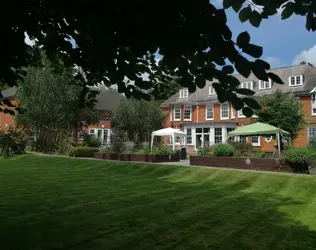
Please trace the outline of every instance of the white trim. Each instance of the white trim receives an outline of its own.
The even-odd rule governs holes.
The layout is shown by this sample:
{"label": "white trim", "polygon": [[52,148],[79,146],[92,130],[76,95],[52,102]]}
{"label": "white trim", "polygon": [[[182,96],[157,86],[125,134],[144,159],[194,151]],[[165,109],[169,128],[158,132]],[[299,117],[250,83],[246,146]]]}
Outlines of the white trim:
{"label": "white trim", "polygon": [[[186,129],[184,129],[187,136],[186,138],[183,139],[186,140],[188,146],[189,145],[194,145],[193,138],[193,128],[184,128]],[[191,130],[191,137],[190,135],[191,139],[191,143],[188,143],[187,141],[188,136],[187,131],[189,129]]]}
{"label": "white trim", "polygon": [[209,96],[214,95],[216,95],[216,92],[213,86],[209,86]]}
{"label": "white trim", "polygon": [[[269,143],[272,141],[273,136],[266,136],[264,137],[266,142]],[[269,139],[266,138],[269,137]]]}
{"label": "white trim", "polygon": [[[214,120],[214,104],[206,104],[206,108],[205,117],[206,120]],[[208,108],[211,107],[212,109],[212,118],[208,118],[207,116],[208,112]]]}
{"label": "white trim", "polygon": [[246,116],[242,113],[242,109],[238,110],[238,115],[237,113],[238,117],[239,118],[246,118]]}
{"label": "white trim", "polygon": [[[261,142],[261,140],[260,136],[251,136],[251,142],[252,146],[260,147],[261,145],[260,140]],[[253,143],[252,139],[254,138],[252,137],[258,137],[258,142],[257,143]]]}
{"label": "white trim", "polygon": [[169,114],[170,121],[172,121],[173,115],[173,111],[172,107],[170,107]]}
{"label": "white trim", "polygon": [[[259,90],[264,90],[271,89],[272,85],[272,82],[270,78],[268,81],[265,81],[259,80]],[[266,85],[268,82],[268,87],[266,87]],[[262,88],[262,84],[264,85]]]}
{"label": "white trim", "polygon": [[311,116],[316,116],[316,112],[314,112],[314,110],[316,111],[316,93],[311,93]]}
{"label": "white trim", "polygon": [[236,111],[231,105],[231,119],[235,119],[236,115]]}
{"label": "white trim", "polygon": [[250,89],[253,90],[253,81],[246,81],[248,82],[243,82],[240,84],[240,88]]}
{"label": "white trim", "polygon": [[189,94],[188,92],[188,88],[185,88],[180,90],[179,98],[181,99],[188,98]]}
{"label": "white trim", "polygon": [[[192,121],[192,106],[190,105],[184,105],[183,108],[183,115],[184,121]],[[190,108],[190,118],[189,119],[185,119],[185,112],[186,108],[190,107],[188,108]]]}
{"label": "white trim", "polygon": [[[291,76],[287,79],[289,79],[289,86],[292,87],[302,86],[303,84],[303,75],[294,75],[292,76]],[[293,81],[291,81],[294,76],[295,80],[294,82],[296,83],[293,85],[290,83]],[[300,84],[296,84],[297,82],[297,77],[300,77]]]}
{"label": "white trim", "polygon": [[[230,114],[229,109],[229,104],[227,103],[223,103],[221,104],[220,105],[220,119],[223,120],[228,120],[229,118],[229,112]],[[223,117],[222,114],[223,111],[222,108],[223,105],[227,105],[227,117]]]}
{"label": "white trim", "polygon": [[[181,121],[181,105],[177,105],[175,107],[174,105],[173,119],[174,117],[173,121]],[[179,108],[180,118],[178,119],[176,119],[176,114],[175,116],[176,112],[176,109]]]}

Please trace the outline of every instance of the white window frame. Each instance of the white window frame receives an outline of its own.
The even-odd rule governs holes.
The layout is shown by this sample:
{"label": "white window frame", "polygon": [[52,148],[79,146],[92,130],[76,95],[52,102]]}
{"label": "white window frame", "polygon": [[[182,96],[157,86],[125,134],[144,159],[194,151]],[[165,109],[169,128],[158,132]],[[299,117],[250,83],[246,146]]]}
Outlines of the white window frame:
{"label": "white window frame", "polygon": [[314,109],[316,109],[316,93],[314,92],[312,93],[311,94],[311,114],[312,116],[316,116],[316,112],[314,112]]}
{"label": "white window frame", "polygon": [[[206,113],[205,111],[206,115],[206,120],[214,120],[214,104],[207,104],[206,107]],[[208,118],[208,111],[210,107],[212,111],[212,118]]]}
{"label": "white window frame", "polygon": [[[190,105],[184,105],[183,114],[184,121],[192,121],[192,106]],[[189,109],[190,113],[190,118],[185,118],[185,113],[186,109],[188,111]]]}
{"label": "white window frame", "polygon": [[[308,139],[308,143],[310,143],[311,140],[310,131],[312,129],[316,130],[316,127],[309,127],[307,128],[308,132],[307,130]],[[315,139],[316,139],[316,138],[315,137]]]}
{"label": "white window frame", "polygon": [[169,113],[170,111],[169,118],[170,116],[170,121],[172,121],[173,115],[173,110],[171,106]]}
{"label": "white window frame", "polygon": [[[174,119],[172,120],[177,121],[181,121],[181,106],[180,105],[176,105],[175,107],[174,105],[174,110],[173,115],[174,113]],[[179,109],[179,115],[180,115],[179,119],[176,119],[176,110]]]}
{"label": "white window frame", "polygon": [[[291,76],[287,79],[289,79],[289,86],[291,87],[302,86],[303,84],[303,75],[294,75],[292,76]],[[295,84],[292,84],[292,81],[291,81],[294,76],[295,80]],[[297,82],[297,77],[300,77],[300,82],[298,85]]]}
{"label": "white window frame", "polygon": [[[272,87],[272,82],[270,78],[268,81],[264,81],[260,80],[259,83],[259,90],[264,90],[273,88]],[[268,88],[267,86],[268,83]]]}
{"label": "white window frame", "polygon": [[[185,137],[186,142],[187,140],[187,145],[193,145],[194,144],[193,141],[193,129],[191,128],[186,128],[185,130],[187,137]],[[188,130],[191,130],[191,135],[189,136],[191,139],[191,143],[188,143],[187,139],[188,137]]]}
{"label": "white window frame", "polygon": [[[265,136],[264,138],[267,143],[270,143],[272,140],[273,136]],[[267,137],[268,137],[268,138],[267,139]]]}
{"label": "white window frame", "polygon": [[[249,81],[247,82],[243,82],[240,84],[240,88],[243,88],[253,90],[253,81]],[[249,87],[250,85],[250,89]]]}
{"label": "white window frame", "polygon": [[216,93],[216,92],[213,86],[209,86],[209,96],[217,94]]}
{"label": "white window frame", "polygon": [[[90,136],[91,135],[95,135],[95,133],[96,129],[94,128],[89,128],[88,132]],[[93,133],[90,132],[93,130]]]}
{"label": "white window frame", "polygon": [[236,111],[232,106],[231,108],[231,119],[235,119],[236,115]]}
{"label": "white window frame", "polygon": [[[251,137],[251,142],[252,146],[256,146],[257,147],[261,146],[260,141],[260,136],[253,136]],[[253,142],[252,139],[255,137],[259,138],[258,139],[258,142]]]}
{"label": "white window frame", "polygon": [[[220,106],[220,119],[223,120],[228,120],[229,118],[229,104],[227,103],[222,103]],[[223,105],[227,105],[227,117],[223,117]]]}
{"label": "white window frame", "polygon": [[189,95],[188,90],[187,88],[183,88],[185,89],[181,89],[180,92],[180,99],[188,98]]}

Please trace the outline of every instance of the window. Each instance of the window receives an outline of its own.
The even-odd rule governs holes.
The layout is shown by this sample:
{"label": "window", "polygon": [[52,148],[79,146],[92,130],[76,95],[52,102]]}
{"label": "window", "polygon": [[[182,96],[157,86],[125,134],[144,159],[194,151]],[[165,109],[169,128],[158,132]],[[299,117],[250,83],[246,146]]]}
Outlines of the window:
{"label": "window", "polygon": [[215,128],[214,130],[215,144],[223,143],[222,142],[222,128]]}
{"label": "window", "polygon": [[226,103],[222,104],[221,105],[221,119],[228,119],[229,117],[229,105]]}
{"label": "window", "polygon": [[311,142],[316,140],[316,127],[309,127],[308,130],[308,138],[310,144]]}
{"label": "window", "polygon": [[107,144],[108,142],[108,130],[104,130],[103,133],[103,144]]}
{"label": "window", "polygon": [[181,120],[181,113],[180,106],[175,106],[174,109],[174,120],[177,121]]}
{"label": "window", "polygon": [[290,76],[289,79],[289,86],[298,86],[303,85],[303,76],[301,75],[297,75],[299,76]]}
{"label": "window", "polygon": [[176,136],[175,142],[176,144],[180,144],[180,137],[178,136]]}
{"label": "window", "polygon": [[264,81],[260,80],[259,83],[259,90],[270,89],[271,89],[271,87],[272,83],[270,78],[269,81]]}
{"label": "window", "polygon": [[249,143],[247,141],[247,137],[245,136],[240,136],[239,138],[239,142],[243,142],[241,143],[246,144]]}
{"label": "window", "polygon": [[316,108],[313,108],[312,111],[312,115],[316,115]]}
{"label": "window", "polygon": [[312,93],[311,96],[311,103],[312,111],[312,115],[316,115],[316,93]]}
{"label": "window", "polygon": [[191,113],[192,109],[192,106],[186,105],[184,107],[184,120],[187,121],[191,121],[191,117],[192,111]]}
{"label": "window", "polygon": [[187,138],[186,136],[187,140],[187,144],[192,144],[192,129],[191,128],[187,128],[186,135],[187,133]]}
{"label": "window", "polygon": [[206,120],[213,120],[214,118],[214,108],[213,104],[208,104],[206,107],[207,111],[206,109]]}
{"label": "window", "polygon": [[253,90],[253,82],[251,81],[249,82],[243,82],[240,84],[240,88],[250,89]]}
{"label": "window", "polygon": [[180,92],[180,98],[187,98],[188,96],[188,89],[181,89]]}
{"label": "window", "polygon": [[209,89],[209,95],[215,95],[216,93],[216,92],[213,86],[210,86]]}
{"label": "window", "polygon": [[170,121],[172,121],[172,108],[170,108]]}
{"label": "window", "polygon": [[251,139],[252,146],[260,146],[260,136],[252,136]]}
{"label": "window", "polygon": [[232,107],[231,108],[231,118],[234,119],[235,117],[236,110]]}
{"label": "window", "polygon": [[[227,141],[227,143],[233,143],[234,141],[234,136],[230,137],[228,137]],[[234,130],[234,128],[227,128],[227,137],[228,135],[228,133]]]}
{"label": "window", "polygon": [[94,129],[89,129],[89,133],[90,135],[94,135],[95,131]]}
{"label": "window", "polygon": [[37,137],[37,133],[35,129],[31,129],[30,132],[30,134],[29,139],[35,141],[36,141]]}

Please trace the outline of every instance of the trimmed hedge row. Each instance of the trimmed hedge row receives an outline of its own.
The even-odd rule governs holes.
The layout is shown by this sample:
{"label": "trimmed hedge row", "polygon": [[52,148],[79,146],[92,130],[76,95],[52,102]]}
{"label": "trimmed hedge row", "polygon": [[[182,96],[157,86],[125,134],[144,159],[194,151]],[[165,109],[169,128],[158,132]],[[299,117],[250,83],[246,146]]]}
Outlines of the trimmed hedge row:
{"label": "trimmed hedge row", "polygon": [[99,152],[99,148],[87,147],[75,147],[70,150],[69,155],[71,157],[94,157],[94,153]]}

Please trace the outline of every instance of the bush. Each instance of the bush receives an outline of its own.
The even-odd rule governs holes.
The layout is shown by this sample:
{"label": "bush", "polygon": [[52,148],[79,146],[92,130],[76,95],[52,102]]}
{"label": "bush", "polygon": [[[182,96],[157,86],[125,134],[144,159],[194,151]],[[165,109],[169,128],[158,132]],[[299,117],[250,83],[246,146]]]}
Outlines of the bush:
{"label": "bush", "polygon": [[90,135],[85,133],[83,137],[83,145],[86,147],[100,147],[101,145],[101,141],[94,135]]}
{"label": "bush", "polygon": [[199,156],[211,156],[213,155],[211,147],[200,147],[199,149],[198,147],[197,154]]}
{"label": "bush", "polygon": [[288,164],[297,171],[308,171],[308,166],[315,167],[316,167],[316,152],[314,148],[292,148],[285,150],[283,153],[283,157]]}
{"label": "bush", "polygon": [[228,144],[232,146],[233,146],[236,152],[242,152],[253,149],[252,145],[247,143],[239,142],[232,142]]}
{"label": "bush", "polygon": [[74,147],[70,150],[69,155],[71,157],[93,157],[95,152],[99,152],[99,148],[87,147]]}
{"label": "bush", "polygon": [[125,142],[124,145],[124,153],[130,154],[135,152],[135,143],[131,141],[127,142]]}
{"label": "bush", "polygon": [[115,129],[113,129],[111,135],[111,146],[114,152],[118,153],[122,153],[125,149],[125,145],[124,143],[126,138],[126,134],[122,131]]}
{"label": "bush", "polygon": [[153,147],[152,152],[152,154],[161,155],[172,155],[178,152],[173,151],[169,146],[161,145],[159,146],[157,146]]}
{"label": "bush", "polygon": [[71,137],[64,135],[65,136],[60,136],[56,138],[56,143],[55,148],[56,148],[55,150],[58,155],[68,155],[70,151],[72,148],[73,141],[72,137]]}
{"label": "bush", "polygon": [[217,144],[211,147],[214,156],[234,156],[235,152],[235,148],[231,145],[227,144]]}
{"label": "bush", "polygon": [[13,126],[8,127],[10,128],[1,129],[0,127],[0,150],[1,154],[6,155],[11,155],[24,153],[28,142],[29,137],[28,136],[25,129],[24,128],[20,126],[19,127]]}
{"label": "bush", "polygon": [[114,149],[110,146],[107,146],[99,148],[99,152],[111,153],[115,153]]}

